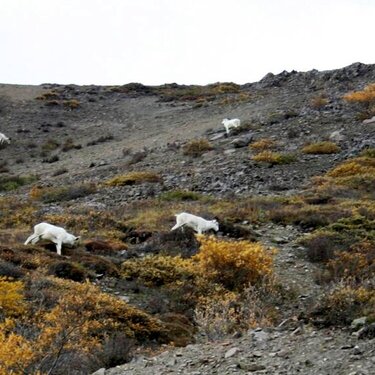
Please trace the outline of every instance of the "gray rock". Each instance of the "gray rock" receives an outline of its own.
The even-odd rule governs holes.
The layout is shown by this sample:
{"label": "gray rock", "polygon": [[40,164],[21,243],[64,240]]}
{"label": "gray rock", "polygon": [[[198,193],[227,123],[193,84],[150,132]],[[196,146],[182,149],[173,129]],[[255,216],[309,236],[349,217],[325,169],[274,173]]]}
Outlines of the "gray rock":
{"label": "gray rock", "polygon": [[362,123],[365,124],[370,124],[375,123],[375,116],[371,117],[373,118],[363,120]]}
{"label": "gray rock", "polygon": [[362,327],[367,323],[368,319],[368,317],[364,316],[353,320],[351,324],[351,328],[355,330],[356,330]]}
{"label": "gray rock", "polygon": [[235,347],[230,349],[225,353],[224,357],[226,358],[229,358],[235,355],[239,350],[239,348]]}
{"label": "gray rock", "polygon": [[253,134],[249,134],[237,138],[232,141],[231,143],[234,147],[235,148],[240,148],[248,146],[253,139]]}
{"label": "gray rock", "polygon": [[345,129],[341,129],[333,132],[329,135],[329,140],[333,142],[340,142],[345,141],[346,138],[344,134],[342,134],[342,131]]}
{"label": "gray rock", "polygon": [[105,368],[100,368],[100,369],[91,374],[92,375],[104,375],[106,370]]}

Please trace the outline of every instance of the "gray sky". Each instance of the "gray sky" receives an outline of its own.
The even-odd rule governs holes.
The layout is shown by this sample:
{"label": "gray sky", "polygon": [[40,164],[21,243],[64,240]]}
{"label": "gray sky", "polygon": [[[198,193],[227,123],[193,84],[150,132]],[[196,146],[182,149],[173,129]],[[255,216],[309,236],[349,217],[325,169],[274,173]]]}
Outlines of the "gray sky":
{"label": "gray sky", "polygon": [[151,85],[175,82],[181,84],[203,84],[228,81],[243,83],[257,81],[269,72],[278,73],[285,69],[304,71],[315,68],[321,70],[340,68],[354,62],[375,63],[374,36],[375,0],[0,0],[0,83],[37,84],[43,83],[116,84],[135,82]]}

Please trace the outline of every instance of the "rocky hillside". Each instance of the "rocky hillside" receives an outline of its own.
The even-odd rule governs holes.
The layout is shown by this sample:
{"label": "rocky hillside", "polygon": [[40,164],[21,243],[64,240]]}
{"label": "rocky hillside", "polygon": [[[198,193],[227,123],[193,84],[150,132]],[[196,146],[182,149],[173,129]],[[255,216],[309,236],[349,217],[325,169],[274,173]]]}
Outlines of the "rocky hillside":
{"label": "rocky hillside", "polygon": [[[375,65],[356,63],[342,69],[323,71],[269,73],[261,81],[242,85],[222,82],[202,87],[168,84],[150,87],[135,83],[118,86],[88,86],[45,84],[38,86],[0,85],[0,131],[11,138],[11,143],[0,147],[0,275],[19,280],[25,289],[25,302],[47,313],[58,302],[51,277],[68,279],[83,283],[86,278],[103,292],[143,312],[131,312],[148,327],[129,326],[106,310],[97,316],[117,322],[110,329],[92,333],[102,346],[102,352],[71,354],[80,344],[44,354],[43,360],[31,356],[16,367],[0,350],[0,370],[21,368],[28,372],[85,374],[98,370],[95,375],[146,374],[309,374],[350,375],[371,374],[375,365],[373,309],[375,305],[374,284],[375,228],[375,121],[367,121],[375,115],[375,94],[367,100],[344,99],[349,92],[366,90],[375,80]],[[174,213],[184,210],[209,218],[217,217],[220,222],[218,251],[245,240],[251,244],[259,243],[265,251],[275,248],[271,285],[255,278],[250,291],[243,286],[224,284],[226,266],[211,273],[217,278],[205,286],[200,275],[190,269],[190,262],[203,248],[191,232],[168,232],[174,222]],[[39,221],[49,221],[82,236],[83,242],[76,251],[67,249],[61,261],[46,244],[29,248],[20,245]],[[114,328],[120,325],[134,341],[123,344],[125,353],[117,353]],[[241,118],[241,126],[227,135],[221,122],[223,118]],[[0,342],[7,343],[1,324],[8,315],[0,311]],[[37,332],[17,329],[31,343]],[[222,329],[212,330],[211,323],[221,316]],[[230,304],[214,300],[221,294],[229,299]],[[212,298],[207,306],[201,303],[205,293]],[[236,324],[224,318],[225,314],[235,316]],[[126,306],[117,309],[129,314]],[[175,265],[175,255],[183,255]],[[191,286],[202,289],[194,293]]]}
{"label": "rocky hillside", "polygon": [[[356,107],[342,100],[342,96],[349,91],[363,88],[366,84],[375,80],[375,66],[357,63],[342,69],[324,72],[283,72],[277,75],[268,74],[259,82],[240,86],[186,87],[173,84],[152,88],[136,84],[116,87],[43,85],[36,87],[0,85],[0,130],[13,139],[12,146],[1,152],[1,160],[6,161],[11,174],[24,174],[32,171],[43,176],[43,183],[52,185],[82,180],[99,181],[122,171],[144,169],[153,170],[162,173],[165,189],[180,188],[214,194],[230,194],[269,193],[298,189],[312,176],[323,173],[340,160],[355,153],[374,139],[374,127],[361,125]],[[278,141],[278,147],[285,152],[298,153],[297,162],[277,169],[261,168],[252,160],[246,147],[250,141],[268,137]],[[343,128],[342,153],[330,155],[300,155],[299,151],[303,145],[327,139],[332,132]],[[185,157],[180,149],[186,142],[203,137],[211,142],[213,150],[204,154],[202,158]],[[245,126],[242,133],[225,138],[221,119],[239,117]],[[149,193],[131,190],[116,195],[115,201],[112,193],[106,204]],[[57,171],[67,169],[66,173],[55,176]],[[66,142],[69,150],[63,153]]]}

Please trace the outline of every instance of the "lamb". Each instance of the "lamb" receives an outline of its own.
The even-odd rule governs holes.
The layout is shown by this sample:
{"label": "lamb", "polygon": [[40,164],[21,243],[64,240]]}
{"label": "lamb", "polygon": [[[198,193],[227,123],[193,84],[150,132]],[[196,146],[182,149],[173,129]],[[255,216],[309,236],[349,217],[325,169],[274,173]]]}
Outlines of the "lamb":
{"label": "lamb", "polygon": [[236,128],[240,126],[241,124],[241,123],[240,119],[228,119],[226,118],[222,120],[222,124],[223,124],[226,130],[228,136],[231,128]]}
{"label": "lamb", "polygon": [[178,228],[183,226],[187,226],[195,230],[198,234],[202,234],[202,232],[205,232],[211,229],[218,231],[219,229],[219,223],[215,220],[206,220],[198,216],[184,212],[180,213],[181,214],[176,214],[176,225],[170,230],[174,230]]}
{"label": "lamb", "polygon": [[8,138],[5,134],[1,133],[0,134],[0,144],[6,143],[10,144],[10,138]]}
{"label": "lamb", "polygon": [[37,243],[41,239],[43,239],[51,241],[56,244],[57,254],[61,256],[61,251],[62,245],[74,246],[80,238],[73,235],[69,233],[64,229],[60,227],[44,222],[34,225],[34,233],[28,237],[24,244],[26,245],[30,242],[33,244]]}

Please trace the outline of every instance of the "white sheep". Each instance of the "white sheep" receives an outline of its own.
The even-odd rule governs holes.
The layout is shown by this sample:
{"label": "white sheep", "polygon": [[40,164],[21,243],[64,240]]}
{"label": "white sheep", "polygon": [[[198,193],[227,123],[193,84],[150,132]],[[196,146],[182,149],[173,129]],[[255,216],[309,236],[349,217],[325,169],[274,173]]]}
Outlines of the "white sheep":
{"label": "white sheep", "polygon": [[58,255],[61,255],[62,244],[70,246],[74,246],[80,238],[73,235],[69,233],[61,227],[56,226],[48,223],[43,222],[34,226],[34,233],[28,237],[24,244],[26,245],[30,242],[33,244],[37,243],[40,239],[49,240],[56,244],[57,252]]}
{"label": "white sheep", "polygon": [[201,217],[190,214],[184,212],[176,215],[176,225],[170,230],[174,230],[180,227],[185,226],[189,227],[196,231],[199,234],[203,234],[201,233],[212,229],[218,232],[219,228],[219,223],[215,220],[206,220]]}
{"label": "white sheep", "polygon": [[6,143],[10,144],[10,138],[8,138],[5,134],[1,133],[0,134],[0,144]]}
{"label": "white sheep", "polygon": [[228,119],[226,118],[222,120],[222,124],[223,124],[226,130],[228,136],[231,128],[236,128],[240,126],[241,124],[241,123],[240,119]]}

